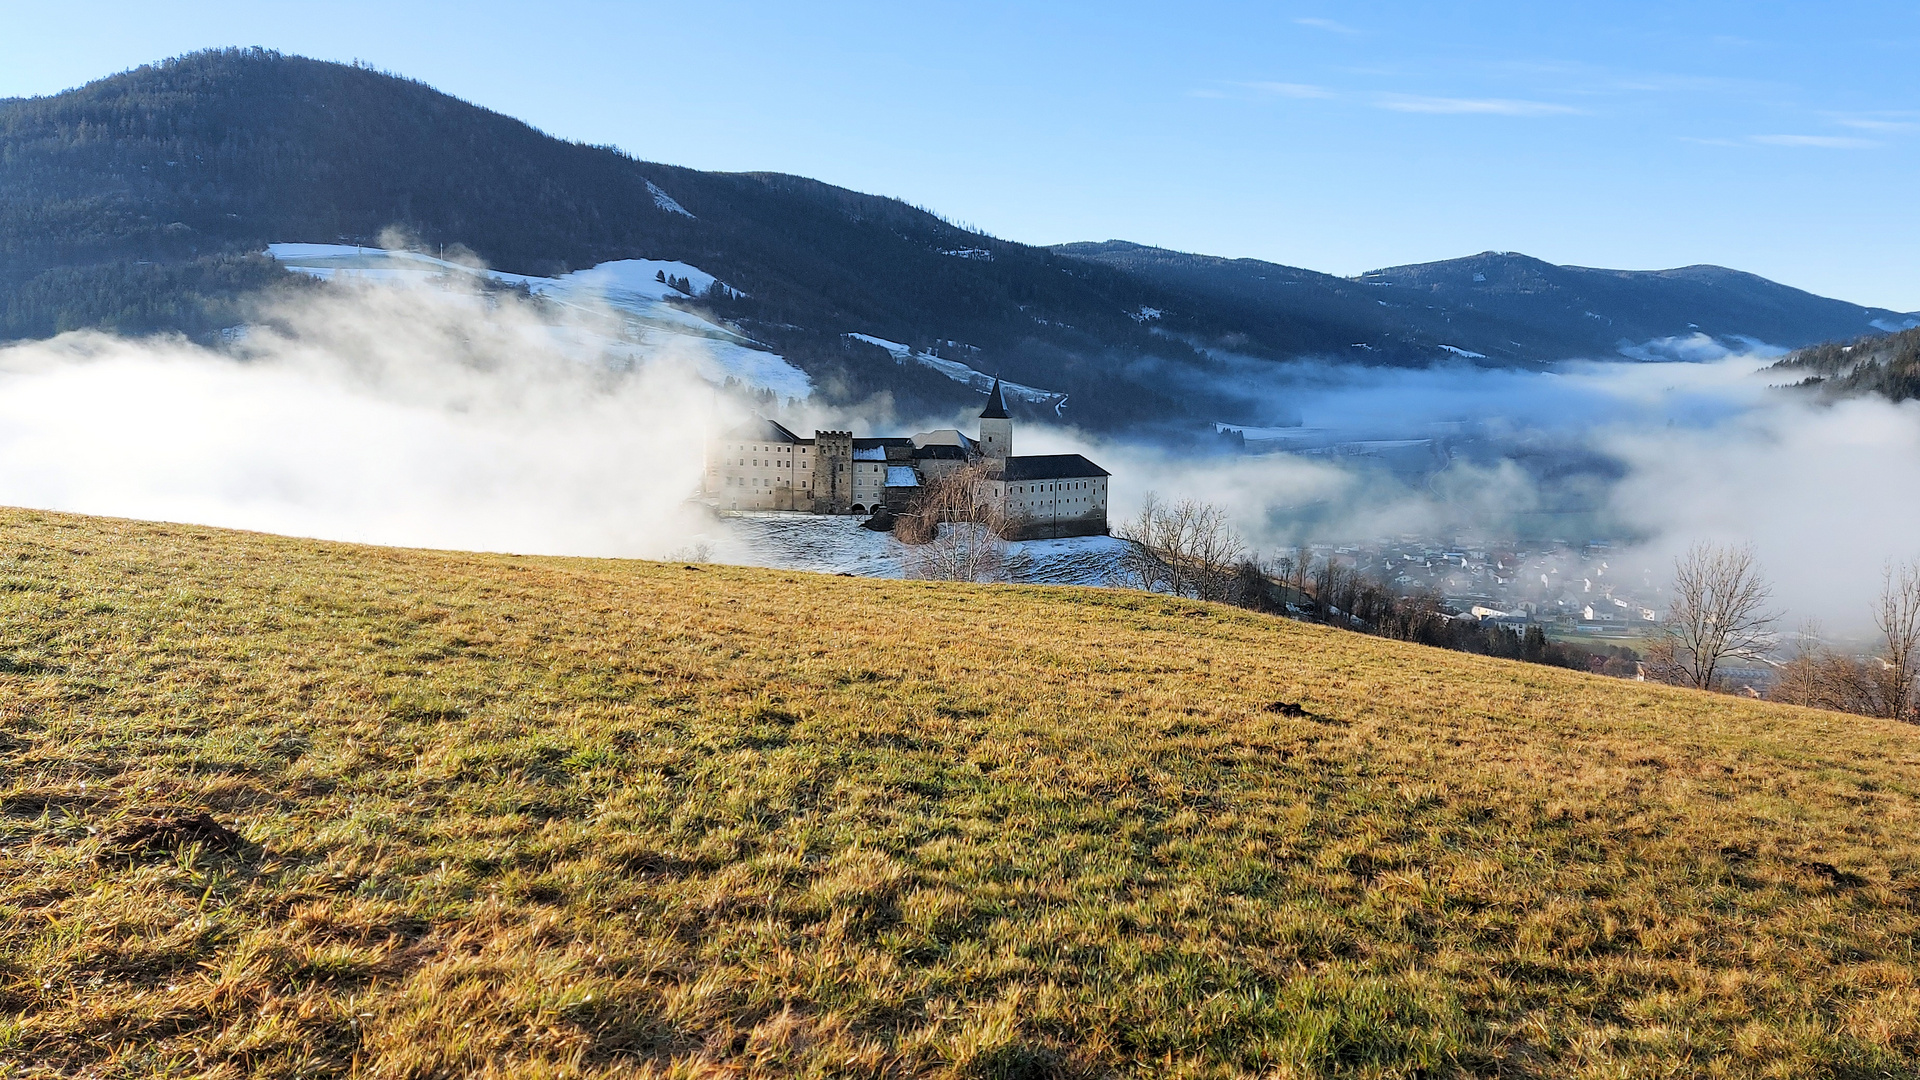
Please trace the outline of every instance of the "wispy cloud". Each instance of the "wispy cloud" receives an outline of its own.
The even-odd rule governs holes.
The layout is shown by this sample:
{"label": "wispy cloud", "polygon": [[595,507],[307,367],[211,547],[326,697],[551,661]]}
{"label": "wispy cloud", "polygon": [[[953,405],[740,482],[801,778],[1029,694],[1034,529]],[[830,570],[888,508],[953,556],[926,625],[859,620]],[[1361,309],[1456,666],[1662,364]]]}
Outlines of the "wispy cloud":
{"label": "wispy cloud", "polygon": [[1920,122],[1867,118],[1847,118],[1837,121],[1842,126],[1859,130],[1889,133],[1899,133],[1920,130]]}
{"label": "wispy cloud", "polygon": [[1838,149],[1863,149],[1884,146],[1881,142],[1869,139],[1847,136],[1778,134],[1752,135],[1743,138],[1679,136],[1676,141],[1697,145],[1728,148],[1749,147],[1756,145],[1805,148]]}
{"label": "wispy cloud", "polygon": [[1302,17],[1293,20],[1296,24],[1335,33],[1351,35],[1360,33],[1357,29],[1330,19],[1310,17]]}
{"label": "wispy cloud", "polygon": [[[1219,98],[1249,94],[1260,97],[1305,100],[1327,100],[1342,99],[1362,102],[1377,108],[1399,112],[1436,115],[1484,115],[1522,117],[1586,114],[1586,110],[1558,103],[1506,98],[1467,98],[1336,90],[1315,84],[1279,81],[1240,81],[1187,91],[1190,97]],[[1224,92],[1221,87],[1231,88],[1234,93]]]}
{"label": "wispy cloud", "polygon": [[1858,149],[1878,147],[1884,144],[1874,140],[1848,136],[1772,134],[1751,136],[1749,141],[1762,145],[1790,147],[1837,149]]}
{"label": "wispy cloud", "polygon": [[1267,81],[1253,81],[1237,84],[1247,89],[1274,96],[1302,99],[1324,99],[1336,96],[1333,91],[1316,85],[1299,83]]}
{"label": "wispy cloud", "polygon": [[1583,114],[1584,110],[1561,104],[1528,100],[1500,98],[1462,98],[1396,94],[1383,94],[1374,100],[1375,107],[1393,111],[1426,114],[1467,114],[1527,117]]}
{"label": "wispy cloud", "polygon": [[1668,94],[1684,96],[1738,97],[1749,100],[1788,89],[1780,81],[1632,68],[1573,61],[1529,59],[1494,62],[1485,66],[1487,71],[1503,77],[1525,80],[1539,93],[1550,92],[1557,96],[1613,97],[1625,94]]}

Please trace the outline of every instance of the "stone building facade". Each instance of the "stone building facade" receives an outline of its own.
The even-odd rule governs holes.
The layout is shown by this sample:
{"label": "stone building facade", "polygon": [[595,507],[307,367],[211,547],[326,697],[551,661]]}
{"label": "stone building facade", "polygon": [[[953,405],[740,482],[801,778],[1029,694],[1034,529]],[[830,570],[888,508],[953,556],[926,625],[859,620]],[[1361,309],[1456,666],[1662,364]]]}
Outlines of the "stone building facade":
{"label": "stone building facade", "polygon": [[975,490],[976,501],[997,503],[1005,510],[1010,540],[1106,534],[1109,473],[1079,454],[1014,456],[1013,425],[997,380],[979,419],[979,438],[945,428],[908,437],[856,438],[851,432],[818,430],[807,439],[762,416],[721,434],[708,445],[703,490],[706,501],[720,511],[780,510],[828,514],[867,514],[879,509],[908,511],[925,485],[969,465],[984,464],[986,477]]}

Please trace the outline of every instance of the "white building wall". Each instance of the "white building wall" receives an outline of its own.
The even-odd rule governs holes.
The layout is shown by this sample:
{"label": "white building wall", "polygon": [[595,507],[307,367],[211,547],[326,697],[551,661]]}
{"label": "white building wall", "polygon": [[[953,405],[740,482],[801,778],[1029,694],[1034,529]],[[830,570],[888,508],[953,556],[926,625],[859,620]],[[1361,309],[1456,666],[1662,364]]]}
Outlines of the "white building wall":
{"label": "white building wall", "polygon": [[809,444],[728,441],[709,444],[704,489],[720,508],[746,510],[803,508],[812,495],[814,447]]}

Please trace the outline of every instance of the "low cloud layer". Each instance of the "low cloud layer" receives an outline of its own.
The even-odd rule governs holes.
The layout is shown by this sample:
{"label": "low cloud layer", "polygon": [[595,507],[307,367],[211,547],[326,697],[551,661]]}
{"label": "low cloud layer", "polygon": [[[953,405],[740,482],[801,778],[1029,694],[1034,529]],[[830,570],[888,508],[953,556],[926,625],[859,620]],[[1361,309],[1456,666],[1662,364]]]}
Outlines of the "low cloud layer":
{"label": "low cloud layer", "polygon": [[0,350],[0,503],[399,545],[554,553],[644,555],[669,549],[682,529],[682,503],[698,484],[705,426],[727,407],[671,350],[633,371],[615,374],[567,349],[567,326],[514,295],[418,287],[333,285],[308,298],[271,307],[235,348],[217,351],[178,340],[131,341],[86,332]]}
{"label": "low cloud layer", "polygon": [[1392,369],[1295,364],[1270,383],[1270,394],[1296,412],[1301,429],[1248,429],[1248,438],[1304,432],[1299,445],[1324,447],[1320,452],[1195,457],[1056,431],[1023,435],[1029,450],[1084,449],[1115,472],[1115,518],[1123,518],[1147,490],[1227,505],[1250,540],[1269,553],[1301,541],[1348,542],[1407,534],[1492,541],[1607,538],[1621,543],[1616,562],[1664,581],[1675,555],[1697,540],[1754,544],[1790,621],[1814,616],[1838,631],[1861,632],[1884,565],[1920,557],[1920,403],[1861,399],[1828,404],[1779,388],[1781,373],[1764,370],[1778,350],[1733,356],[1709,363],[1577,363],[1552,372],[1452,368]]}
{"label": "low cloud layer", "polygon": [[[131,341],[88,332],[0,349],[0,503],[398,545],[561,554],[659,557],[715,530],[690,508],[708,431],[746,415],[702,378],[698,341],[665,348],[623,372],[582,351],[570,316],[509,293],[335,283],[303,299],[270,306],[240,341],[215,350],[175,339]],[[1858,628],[1884,563],[1920,556],[1920,404],[1859,400],[1827,406],[1777,389],[1761,354],[1690,363],[1592,363],[1545,373],[1471,368],[1385,369],[1302,363],[1236,373],[1299,428],[1248,429],[1248,440],[1291,439],[1287,451],[1244,455],[1222,447],[1178,450],[1023,423],[1017,438],[1022,453],[1083,451],[1114,472],[1115,520],[1128,516],[1148,490],[1223,504],[1259,548],[1398,535],[1630,539],[1637,545],[1619,558],[1664,574],[1673,554],[1697,539],[1755,543],[1791,614]],[[819,424],[890,435],[954,423],[954,418],[901,418],[881,400],[851,411],[787,417],[800,430]]]}

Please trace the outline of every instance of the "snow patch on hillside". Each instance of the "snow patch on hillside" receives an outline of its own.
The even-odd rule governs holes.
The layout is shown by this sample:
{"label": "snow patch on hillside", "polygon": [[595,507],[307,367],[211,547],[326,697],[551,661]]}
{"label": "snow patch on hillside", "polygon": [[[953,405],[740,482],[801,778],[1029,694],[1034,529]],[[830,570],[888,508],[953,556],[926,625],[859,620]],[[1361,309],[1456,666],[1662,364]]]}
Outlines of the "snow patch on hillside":
{"label": "snow patch on hillside", "polygon": [[[910,550],[888,534],[862,529],[859,517],[769,512],[728,514],[701,540],[709,544],[715,561],[732,564],[886,578],[907,577]],[[1106,586],[1128,543],[1108,535],[1009,543],[1008,549],[1008,579],[1018,583]]]}
{"label": "snow patch on hillside", "polygon": [[[983,394],[989,393],[995,378],[963,363],[934,355],[928,352],[917,352],[909,345],[865,334],[850,333],[843,336],[883,348],[891,354],[897,363],[914,362],[938,372]],[[1067,398],[1066,394],[1001,379],[1003,394],[1038,405],[1051,406],[1059,413]]]}
{"label": "snow patch on hillside", "polygon": [[656,207],[664,211],[681,215],[691,219],[696,217],[651,180],[646,180],[646,186],[654,201]]}
{"label": "snow patch on hillside", "polygon": [[785,398],[806,399],[813,389],[810,377],[783,358],[727,327],[666,302],[688,296],[661,279],[685,278],[696,295],[712,288],[718,279],[692,265],[677,261],[623,260],[604,263],[555,278],[492,271],[411,251],[337,245],[280,243],[269,245],[267,253],[292,271],[324,279],[346,278],[375,281],[433,283],[437,278],[476,277],[527,288],[529,293],[582,314],[578,323],[553,328],[551,344],[579,359],[599,359],[626,368],[642,366],[672,351],[688,356],[704,378],[719,384],[729,377]]}
{"label": "snow patch on hillside", "polygon": [[1481,353],[1446,344],[1441,344],[1437,346],[1444,351],[1467,359],[1487,359],[1486,354]]}

